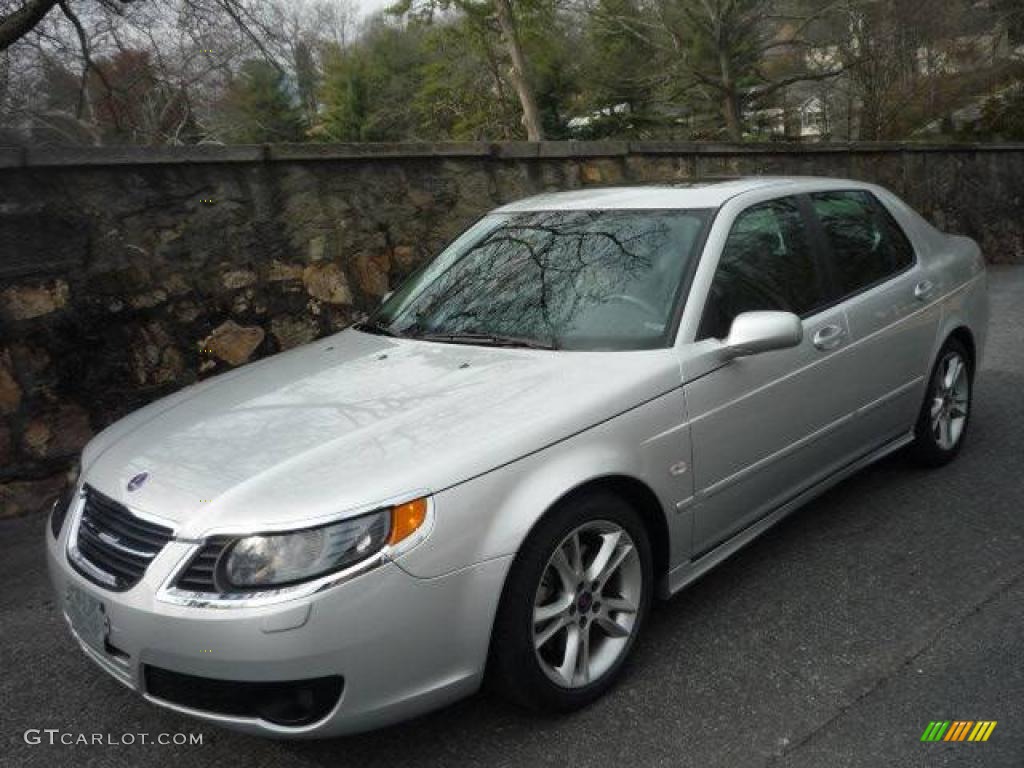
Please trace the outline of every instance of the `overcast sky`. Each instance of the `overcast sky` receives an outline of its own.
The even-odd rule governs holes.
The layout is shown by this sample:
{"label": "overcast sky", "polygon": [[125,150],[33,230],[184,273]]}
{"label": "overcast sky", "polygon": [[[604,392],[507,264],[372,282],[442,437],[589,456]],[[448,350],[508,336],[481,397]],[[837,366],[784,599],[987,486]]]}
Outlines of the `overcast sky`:
{"label": "overcast sky", "polygon": [[360,17],[364,18],[394,3],[394,0],[358,0],[357,6],[358,6]]}

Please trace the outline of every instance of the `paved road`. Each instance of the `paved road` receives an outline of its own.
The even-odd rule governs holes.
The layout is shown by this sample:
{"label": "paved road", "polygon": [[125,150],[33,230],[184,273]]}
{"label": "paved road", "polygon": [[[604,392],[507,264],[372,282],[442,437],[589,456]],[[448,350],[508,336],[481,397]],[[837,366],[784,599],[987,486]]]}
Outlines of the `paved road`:
{"label": "paved road", "polygon": [[[224,732],[154,708],[100,673],[71,645],[47,589],[41,555],[42,519],[0,522],[0,763],[5,765],[296,766],[604,766],[613,765],[717,767],[894,766],[1024,767],[1024,269],[992,270],[993,330],[990,352],[978,379],[971,435],[958,462],[938,472],[917,471],[895,456],[845,483],[792,517],[676,599],[658,607],[624,681],[611,695],[580,714],[549,720],[530,719],[483,695],[414,722],[365,736],[319,743],[277,743]],[[28,728],[59,728],[71,733],[202,733],[202,746],[28,746],[21,735]],[[927,722],[936,719],[992,719],[1000,723],[985,744],[921,744],[918,739]]]}

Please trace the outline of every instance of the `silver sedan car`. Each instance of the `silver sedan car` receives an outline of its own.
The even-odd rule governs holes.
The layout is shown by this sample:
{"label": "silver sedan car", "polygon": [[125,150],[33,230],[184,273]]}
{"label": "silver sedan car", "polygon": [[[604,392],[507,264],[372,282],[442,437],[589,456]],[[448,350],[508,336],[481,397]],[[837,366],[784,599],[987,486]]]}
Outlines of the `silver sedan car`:
{"label": "silver sedan car", "polygon": [[568,711],[591,702],[613,685],[642,630],[653,599],[673,595],[809,499],[871,462],[902,447],[927,466],[944,465],[962,448],[971,412],[972,379],[985,344],[988,309],[984,260],[973,240],[939,232],[885,188],[852,181],[806,178],[756,178],[675,186],[600,189],[536,196],[488,213],[406,282],[366,321],[341,333],[197,384],[140,410],[102,432],[84,450],[78,479],[55,505],[47,535],[48,569],[76,643],[102,669],[155,704],[247,732],[286,737],[328,736],[379,727],[472,694],[487,677],[515,701],[538,711]]}

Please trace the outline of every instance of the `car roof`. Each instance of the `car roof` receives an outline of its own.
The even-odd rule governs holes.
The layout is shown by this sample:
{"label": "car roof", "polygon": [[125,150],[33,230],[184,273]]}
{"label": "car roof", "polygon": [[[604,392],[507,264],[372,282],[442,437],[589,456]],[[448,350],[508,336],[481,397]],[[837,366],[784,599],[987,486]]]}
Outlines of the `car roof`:
{"label": "car roof", "polygon": [[866,186],[859,182],[819,177],[778,177],[758,176],[724,179],[704,179],[677,184],[605,187],[540,194],[505,205],[497,209],[496,213],[507,213],[548,210],[643,209],[695,209],[718,208],[730,199],[744,193],[771,187],[802,186],[810,184],[819,188],[826,182],[850,188]]}

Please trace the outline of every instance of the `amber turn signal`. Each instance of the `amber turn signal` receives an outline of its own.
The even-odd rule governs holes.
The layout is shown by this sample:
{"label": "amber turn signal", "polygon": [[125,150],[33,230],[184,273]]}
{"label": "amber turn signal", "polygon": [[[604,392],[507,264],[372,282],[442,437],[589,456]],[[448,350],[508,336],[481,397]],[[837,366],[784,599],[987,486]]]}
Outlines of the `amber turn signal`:
{"label": "amber turn signal", "polygon": [[395,545],[408,537],[421,527],[427,516],[428,503],[426,498],[420,498],[397,506],[392,509],[392,520],[391,531],[388,541],[388,545]]}

